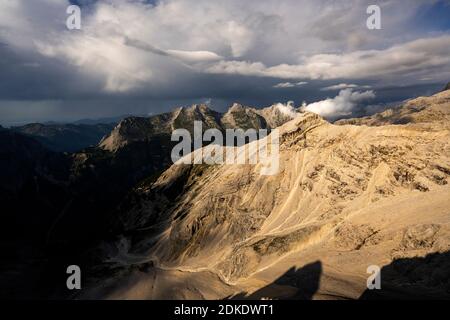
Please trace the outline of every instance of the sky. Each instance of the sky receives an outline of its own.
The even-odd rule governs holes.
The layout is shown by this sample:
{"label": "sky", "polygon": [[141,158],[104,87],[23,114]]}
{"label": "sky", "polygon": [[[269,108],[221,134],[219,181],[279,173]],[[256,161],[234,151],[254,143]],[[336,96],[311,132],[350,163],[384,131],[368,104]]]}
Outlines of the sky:
{"label": "sky", "polygon": [[[223,111],[235,102],[259,108],[289,101],[331,119],[369,114],[383,109],[404,99],[433,94],[450,81],[450,0],[413,0],[407,1],[385,0],[265,0],[253,1],[231,0],[164,0],[160,1],[128,0],[0,0],[0,124],[6,126],[31,122],[62,121],[115,116],[125,114],[150,115],[197,103],[209,103],[214,110]],[[70,30],[66,27],[67,7],[74,3],[81,7],[81,30]],[[368,5],[377,4],[381,10],[381,30],[369,30],[366,25]]]}

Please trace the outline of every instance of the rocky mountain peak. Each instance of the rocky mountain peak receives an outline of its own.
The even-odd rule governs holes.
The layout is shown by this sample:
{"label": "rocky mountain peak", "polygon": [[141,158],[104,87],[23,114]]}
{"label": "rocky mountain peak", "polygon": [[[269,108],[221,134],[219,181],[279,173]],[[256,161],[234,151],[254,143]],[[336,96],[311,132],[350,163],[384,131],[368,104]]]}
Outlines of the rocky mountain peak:
{"label": "rocky mountain peak", "polygon": [[[299,113],[295,110],[282,110],[285,112],[282,112],[280,105],[276,104],[269,107],[258,110],[258,113],[265,118],[268,124],[271,128],[275,128],[280,126],[296,117]],[[282,108],[286,108],[284,105]]]}
{"label": "rocky mountain peak", "polygon": [[244,110],[246,108],[243,105],[235,102],[235,104],[234,102],[230,108],[229,108],[228,112],[235,112]]}
{"label": "rocky mountain peak", "polygon": [[258,129],[263,129],[268,128],[266,120],[258,113],[256,109],[249,107],[244,106],[238,103],[234,103],[222,117],[221,121],[223,128],[234,128],[251,129],[249,128]]}
{"label": "rocky mountain peak", "polygon": [[206,104],[194,104],[187,108],[185,109],[194,112],[205,112],[212,111],[209,108]]}
{"label": "rocky mountain peak", "polygon": [[128,144],[134,141],[141,141],[151,139],[153,136],[163,134],[170,135],[173,130],[180,128],[189,130],[193,130],[194,121],[201,121],[203,124],[203,129],[215,128],[221,130],[232,128],[252,129],[269,129],[277,127],[291,120],[293,117],[281,112],[278,107],[274,106],[260,110],[237,103],[235,103],[223,114],[210,109],[206,104],[195,104],[189,107],[181,107],[171,112],[153,116],[148,118],[136,117],[129,117],[123,120],[116,126],[112,132],[101,141],[99,145],[103,150],[115,151]]}
{"label": "rocky mountain peak", "polygon": [[99,144],[99,147],[105,150],[114,151],[133,141],[144,140],[147,138],[150,133],[149,130],[149,122],[148,118],[136,117],[129,117],[124,119],[113,129],[109,135],[105,136]]}

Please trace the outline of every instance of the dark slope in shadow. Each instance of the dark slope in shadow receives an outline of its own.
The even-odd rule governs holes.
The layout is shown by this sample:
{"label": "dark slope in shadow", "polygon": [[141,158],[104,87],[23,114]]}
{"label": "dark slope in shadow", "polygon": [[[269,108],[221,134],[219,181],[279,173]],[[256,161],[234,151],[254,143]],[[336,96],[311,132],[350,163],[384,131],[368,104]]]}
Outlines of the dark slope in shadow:
{"label": "dark slope in shadow", "polygon": [[322,273],[322,264],[320,261],[316,261],[301,268],[292,267],[288,270],[285,273],[270,284],[250,294],[245,292],[242,292],[227,299],[247,299],[251,300],[270,299],[284,299],[307,300],[311,300],[314,294],[319,290],[320,280]]}
{"label": "dark slope in shadow", "polygon": [[413,299],[450,299],[450,251],[441,254],[437,253],[430,254],[422,258],[418,257],[414,258],[405,258],[394,260],[391,264],[384,266],[381,270],[381,290],[367,290],[361,295],[360,299],[365,300]]}
{"label": "dark slope in shadow", "polygon": [[[405,258],[397,259],[385,266],[381,270],[381,290],[365,290],[359,298],[361,300],[422,300],[429,299],[450,300],[450,251],[443,253],[434,253],[423,257]],[[311,300],[318,291],[322,274],[322,263],[318,261],[297,269],[293,267],[288,270],[281,276],[273,282],[252,293],[242,292],[236,295],[228,297],[228,299],[256,300],[265,299],[280,299],[287,300],[291,299],[306,300]]]}

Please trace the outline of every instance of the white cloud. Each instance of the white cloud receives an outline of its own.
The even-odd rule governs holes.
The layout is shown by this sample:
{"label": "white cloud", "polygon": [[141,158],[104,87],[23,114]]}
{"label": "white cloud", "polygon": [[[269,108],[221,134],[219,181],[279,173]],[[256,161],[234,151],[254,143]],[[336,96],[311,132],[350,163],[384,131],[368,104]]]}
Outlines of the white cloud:
{"label": "white cloud", "polygon": [[366,85],[361,86],[359,85],[353,84],[341,83],[339,84],[330,86],[322,88],[321,91],[333,91],[347,89],[353,89],[360,88],[367,89],[371,88],[370,86]]}
{"label": "white cloud", "polygon": [[355,108],[359,106],[363,102],[375,98],[375,93],[372,91],[357,92],[353,92],[352,89],[344,89],[339,92],[339,95],[334,98],[328,98],[324,100],[318,102],[312,103],[302,107],[302,111],[307,111],[311,112],[316,113],[326,118],[331,119],[352,114]]}
{"label": "white cloud", "polygon": [[221,59],[222,57],[213,52],[207,51],[193,51],[173,50],[170,49],[166,51],[169,55],[173,57],[181,60],[188,63],[204,62],[211,61],[216,61]]}
{"label": "white cloud", "polygon": [[254,38],[253,32],[247,27],[243,24],[235,21],[228,21],[227,28],[225,32],[225,36],[228,40],[230,44],[232,52],[233,57],[239,57],[243,55],[251,48],[253,44]]}
{"label": "white cloud", "polygon": [[207,72],[215,74],[234,74],[250,76],[264,76],[266,68],[266,66],[260,62],[256,62],[238,61],[233,60],[231,61],[221,61],[207,68],[206,71]]}
{"label": "white cloud", "polygon": [[290,101],[286,104],[278,103],[274,105],[281,113],[293,119],[299,115],[299,114],[295,108],[294,106],[294,102],[292,101]]}
{"label": "white cloud", "polygon": [[133,47],[142,50],[158,55],[163,56],[171,57],[186,63],[196,63],[201,62],[216,61],[221,60],[224,58],[211,51],[197,51],[175,50],[171,49],[165,50],[158,48],[147,43],[136,39],[132,39],[126,36],[123,39],[123,43],[127,46]]}
{"label": "white cloud", "polygon": [[450,36],[446,35],[433,38],[420,39],[382,50],[373,50],[359,51],[343,54],[320,54],[305,58],[303,63],[295,65],[283,64],[268,67],[259,62],[231,61],[222,61],[207,70],[212,73],[221,73],[247,75],[285,79],[296,79],[301,78],[325,80],[342,78],[355,79],[374,79],[394,76],[399,77],[414,74],[420,75],[434,72],[439,68],[441,72],[450,71]]}
{"label": "white cloud", "polygon": [[334,85],[322,88],[321,90],[324,91],[330,91],[346,89],[353,89],[358,87],[358,85],[354,84],[350,84],[343,83],[335,85]]}
{"label": "white cloud", "polygon": [[282,82],[284,83],[279,83],[273,86],[275,88],[290,88],[295,87],[295,84],[290,82]]}
{"label": "white cloud", "polygon": [[290,82],[285,82],[279,83],[273,86],[275,88],[290,88],[302,86],[307,84],[307,82],[301,81],[303,82],[298,82],[294,83]]}

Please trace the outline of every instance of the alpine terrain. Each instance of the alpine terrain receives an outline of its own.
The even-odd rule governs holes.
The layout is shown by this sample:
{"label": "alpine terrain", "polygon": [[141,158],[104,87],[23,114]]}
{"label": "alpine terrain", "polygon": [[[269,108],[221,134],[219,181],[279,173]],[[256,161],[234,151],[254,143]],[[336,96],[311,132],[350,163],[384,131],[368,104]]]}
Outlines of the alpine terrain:
{"label": "alpine terrain", "polygon": [[[315,114],[303,113],[280,127],[280,169],[278,174],[271,176],[260,175],[261,165],[173,165],[156,179],[142,183],[122,202],[120,212],[114,220],[115,240],[105,241],[94,251],[99,263],[91,267],[88,287],[77,298],[136,299],[214,299],[235,298],[306,299],[315,298],[328,299],[450,297],[450,143],[450,90],[408,101],[399,107],[367,118],[345,120],[332,124]],[[382,290],[367,291],[367,279],[372,265],[382,269]],[[123,143],[110,143],[106,138],[102,143],[110,149],[120,147]]]}

